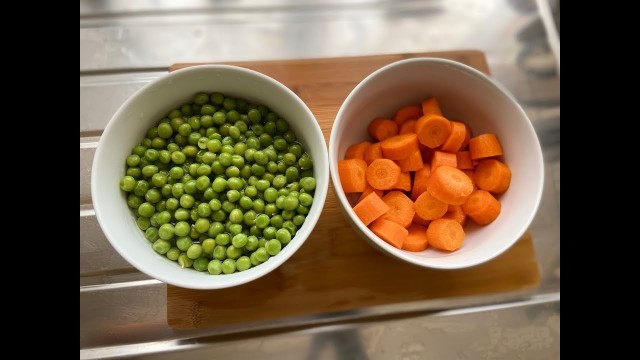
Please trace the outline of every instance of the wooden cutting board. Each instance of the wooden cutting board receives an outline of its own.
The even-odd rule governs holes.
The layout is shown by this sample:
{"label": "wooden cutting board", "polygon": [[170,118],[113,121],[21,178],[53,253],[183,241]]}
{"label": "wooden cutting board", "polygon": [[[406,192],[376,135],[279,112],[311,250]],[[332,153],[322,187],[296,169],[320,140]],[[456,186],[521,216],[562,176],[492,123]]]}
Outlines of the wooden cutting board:
{"label": "wooden cutting board", "polygon": [[[526,234],[506,252],[489,262],[467,269],[446,271],[421,268],[389,257],[376,250],[352,230],[339,208],[330,183],[325,207],[316,227],[303,246],[286,262],[268,275],[249,283],[234,288],[219,290],[193,290],[167,285],[167,322],[173,328],[197,328],[345,310],[412,301],[516,291],[534,287],[541,281],[530,234]],[[467,64],[488,74],[489,70],[483,52],[468,50],[339,58],[226,63],[259,71],[285,84],[303,99],[317,118],[328,144],[332,124],[339,107],[348,94],[363,78],[384,65],[406,58],[425,56],[447,58]],[[197,64],[174,64],[169,71]]]}

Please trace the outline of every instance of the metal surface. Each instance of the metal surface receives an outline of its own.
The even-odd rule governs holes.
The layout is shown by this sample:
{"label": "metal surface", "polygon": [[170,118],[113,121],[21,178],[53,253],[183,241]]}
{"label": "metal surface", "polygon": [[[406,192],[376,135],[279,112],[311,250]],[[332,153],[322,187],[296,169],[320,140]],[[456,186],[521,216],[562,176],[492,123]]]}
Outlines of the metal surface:
{"label": "metal surface", "polygon": [[[490,358],[559,358],[560,228],[560,131],[559,42],[550,26],[559,26],[558,2],[549,1],[550,7],[540,12],[536,0],[488,1],[463,0],[403,1],[362,0],[194,1],[80,1],[80,358],[125,357],[200,358],[232,355],[236,358],[375,359],[416,359],[428,356],[441,359]],[[97,141],[108,120],[127,97],[148,82],[164,73],[171,63],[187,61],[230,61],[330,57],[475,48],[486,53],[492,75],[513,93],[528,114],[540,138],[545,162],[545,188],[539,211],[531,227],[542,278],[540,286],[530,293],[490,295],[459,299],[447,299],[285,319],[220,328],[176,331],[166,325],[166,286],[136,271],[112,249],[97,223],[91,206],[90,169]]]}

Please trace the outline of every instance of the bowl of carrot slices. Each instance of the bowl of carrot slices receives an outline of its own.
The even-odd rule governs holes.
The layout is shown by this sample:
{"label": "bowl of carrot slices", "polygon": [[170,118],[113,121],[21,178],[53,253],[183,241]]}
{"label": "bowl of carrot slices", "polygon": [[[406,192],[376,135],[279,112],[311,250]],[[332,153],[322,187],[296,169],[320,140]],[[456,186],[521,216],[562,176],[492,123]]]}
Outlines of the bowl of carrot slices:
{"label": "bowl of carrot slices", "polygon": [[333,187],[341,208],[357,233],[384,253],[419,266],[442,269],[457,269],[477,265],[496,257],[515,243],[526,231],[537,211],[543,190],[544,168],[540,145],[532,124],[514,97],[496,81],[469,66],[454,61],[436,58],[412,58],[389,64],[372,73],[356,86],[342,104],[332,128],[329,144],[329,162]]}

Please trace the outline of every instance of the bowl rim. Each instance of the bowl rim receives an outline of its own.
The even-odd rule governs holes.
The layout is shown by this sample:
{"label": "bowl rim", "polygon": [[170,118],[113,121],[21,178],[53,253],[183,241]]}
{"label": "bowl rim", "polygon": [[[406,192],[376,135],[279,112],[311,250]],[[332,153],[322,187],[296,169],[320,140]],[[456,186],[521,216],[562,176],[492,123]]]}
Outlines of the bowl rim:
{"label": "bowl rim", "polygon": [[[335,194],[344,212],[350,219],[350,224],[355,226],[370,244],[374,244],[379,250],[388,255],[418,266],[435,269],[450,270],[466,268],[478,265],[488,261],[500,255],[516,243],[527,231],[538,211],[544,188],[544,163],[540,143],[532,123],[514,96],[501,84],[482,72],[466,64],[452,60],[434,57],[416,57],[395,61],[383,66],[373,72],[363,79],[349,94],[343,102],[335,118],[329,140],[329,158],[330,174]],[[439,65],[453,67],[485,82],[507,97],[524,119],[528,120],[525,125],[526,129],[535,140],[537,145],[535,153],[536,165],[541,169],[539,177],[536,181],[539,186],[535,195],[535,202],[524,226],[512,240],[506,243],[496,251],[490,254],[472,259],[459,264],[431,264],[427,261],[421,261],[412,256],[407,255],[405,251],[394,247],[378,237],[367,227],[363,225],[353,210],[343,190],[339,189],[340,185],[337,169],[337,157],[338,147],[336,126],[336,122],[342,122],[346,104],[350,102],[353,98],[375,78],[384,73],[398,67],[409,65],[414,63],[431,63]]]}
{"label": "bowl rim", "polygon": [[[253,281],[270,273],[281,265],[295,254],[313,232],[323,211],[330,182],[329,178],[330,166],[328,162],[328,152],[326,140],[317,119],[306,103],[294,92],[279,81],[267,75],[257,71],[239,66],[223,64],[200,64],[182,68],[166,73],[144,85],[128,97],[110,118],[101,135],[94,154],[91,170],[91,188],[92,206],[100,227],[110,244],[125,260],[139,271],[153,278],[172,285],[185,288],[201,290],[209,290],[233,287]],[[311,218],[307,217],[305,223],[310,222],[309,232],[304,238],[288,244],[292,249],[288,254],[277,254],[283,256],[273,256],[266,262],[260,265],[260,270],[249,276],[240,277],[239,280],[220,285],[214,282],[200,281],[193,281],[186,283],[167,277],[162,274],[156,274],[152,267],[146,266],[144,261],[132,256],[127,252],[123,243],[117,240],[111,232],[100,206],[98,185],[95,174],[100,174],[99,164],[107,152],[104,144],[111,134],[116,123],[115,119],[120,118],[127,108],[140,96],[167,80],[191,72],[199,72],[205,70],[223,70],[239,72],[260,78],[283,91],[293,100],[299,104],[307,117],[314,120],[310,127],[314,137],[318,136],[322,141],[322,155],[313,159],[314,163],[321,162],[327,170],[324,174],[314,173],[314,179],[322,178],[326,186],[322,188],[317,187],[314,196],[314,205],[318,204],[320,208]],[[224,276],[232,276],[237,273]],[[150,252],[156,254],[149,248]],[[212,276],[212,280],[217,278]]]}

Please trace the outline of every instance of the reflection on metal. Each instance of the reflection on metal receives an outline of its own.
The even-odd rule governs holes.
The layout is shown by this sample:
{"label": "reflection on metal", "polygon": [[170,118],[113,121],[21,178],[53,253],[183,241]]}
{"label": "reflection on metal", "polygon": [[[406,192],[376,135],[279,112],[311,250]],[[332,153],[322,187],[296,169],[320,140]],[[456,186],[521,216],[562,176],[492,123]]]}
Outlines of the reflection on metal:
{"label": "reflection on metal", "polygon": [[[488,1],[462,0],[432,1],[350,0],[280,0],[267,2],[243,0],[136,1],[84,1],[80,3],[80,358],[95,358],[148,356],[159,359],[192,357],[196,358],[273,359],[392,359],[559,358],[560,226],[560,148],[559,39],[557,55],[548,24],[549,15],[534,0]],[[257,323],[176,332],[166,325],[166,286],[137,271],[115,252],[98,226],[91,204],[90,171],[97,140],[113,113],[136,90],[161,74],[174,62],[259,60],[349,56],[475,48],[486,53],[492,75],[514,94],[531,119],[540,139],[545,160],[545,189],[539,211],[530,229],[540,266],[542,283],[534,292],[515,294],[494,294],[462,299],[448,299],[361,309],[350,313],[322,314]],[[558,19],[556,2],[549,1],[552,18]]]}

